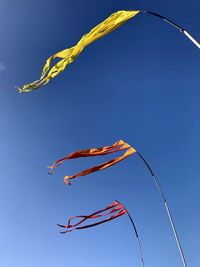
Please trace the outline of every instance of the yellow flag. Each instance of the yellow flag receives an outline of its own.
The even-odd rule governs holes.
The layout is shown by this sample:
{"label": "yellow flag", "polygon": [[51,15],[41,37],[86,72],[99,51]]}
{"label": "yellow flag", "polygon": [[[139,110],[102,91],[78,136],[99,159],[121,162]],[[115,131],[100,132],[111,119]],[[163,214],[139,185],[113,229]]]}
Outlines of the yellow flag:
{"label": "yellow flag", "polygon": [[[200,43],[187,31],[183,28],[167,18],[161,15],[154,12],[142,10],[135,11],[133,10],[131,11],[120,11],[116,12],[111,15],[105,20],[92,29],[89,33],[85,34],[75,46],[66,49],[59,52],[48,58],[42,72],[40,79],[33,82],[25,85],[21,88],[17,87],[20,92],[29,92],[41,87],[48,83],[49,81],[60,73],[71,63],[75,60],[86,46],[107,34],[114,30],[121,25],[139,13],[148,14],[152,15],[168,23],[172,26],[176,28],[188,37],[190,41],[194,43],[200,49]],[[51,63],[57,58],[62,59],[51,67]]]}
{"label": "yellow flag", "polygon": [[[42,72],[40,79],[33,82],[25,85],[21,88],[17,87],[20,92],[29,92],[41,87],[48,83],[49,81],[63,71],[69,64],[73,62],[86,46],[100,38],[109,33],[130,19],[139,13],[139,11],[118,11],[111,15],[105,20],[92,29],[89,33],[85,34],[75,46],[66,49],[55,54],[49,58],[47,60]],[[52,61],[57,58],[61,58],[62,59],[50,68]]]}

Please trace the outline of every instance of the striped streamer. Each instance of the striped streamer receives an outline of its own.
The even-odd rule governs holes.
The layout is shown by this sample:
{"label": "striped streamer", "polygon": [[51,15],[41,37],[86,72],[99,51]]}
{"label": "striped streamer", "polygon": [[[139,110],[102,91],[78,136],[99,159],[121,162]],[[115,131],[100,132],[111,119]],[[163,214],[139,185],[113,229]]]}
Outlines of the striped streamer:
{"label": "striped streamer", "polygon": [[125,153],[121,156],[108,161],[101,164],[85,170],[78,173],[74,175],[66,176],[65,175],[64,181],[66,184],[71,185],[70,181],[68,180],[72,179],[87,175],[94,172],[98,171],[103,170],[116,164],[128,157],[132,154],[136,152],[137,151],[133,148],[127,143],[122,140],[119,140],[119,141],[110,146],[106,146],[98,148],[92,148],[90,149],[77,151],[70,154],[63,158],[56,160],[52,165],[47,168],[51,169],[49,173],[49,174],[53,174],[56,168],[61,165],[64,161],[71,159],[86,157],[102,156],[105,155],[114,153],[125,150]]}
{"label": "striped streamer", "polygon": [[[106,208],[96,211],[93,213],[88,215],[84,215],[74,216],[68,219],[68,221],[66,225],[64,225],[58,224],[58,226],[66,229],[66,230],[59,232],[63,234],[71,232],[75,230],[80,230],[90,228],[107,222],[115,219],[123,215],[127,214],[131,222],[138,243],[140,254],[142,267],[144,267],[144,260],[141,242],[136,226],[129,212],[128,211],[119,201],[115,200],[112,204],[108,205]],[[83,224],[92,219],[96,221],[95,222],[87,224]],[[76,220],[76,223],[73,223],[74,220]],[[102,220],[97,220],[100,219]]]}

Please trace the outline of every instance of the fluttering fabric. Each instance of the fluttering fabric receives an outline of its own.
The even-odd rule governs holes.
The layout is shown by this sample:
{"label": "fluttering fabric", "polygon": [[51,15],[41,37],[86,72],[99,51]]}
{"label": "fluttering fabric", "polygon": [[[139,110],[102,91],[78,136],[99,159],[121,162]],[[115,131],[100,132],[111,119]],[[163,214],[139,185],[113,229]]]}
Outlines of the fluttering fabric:
{"label": "fluttering fabric", "polygon": [[[49,58],[47,60],[42,72],[40,79],[33,82],[29,84],[25,85],[21,88],[17,87],[20,92],[29,92],[36,89],[41,87],[48,83],[50,80],[62,72],[69,64],[73,62],[86,46],[100,38],[109,33],[136,15],[140,11],[119,11],[114,13],[101,23],[92,29],[89,33],[85,34],[75,46],[66,49],[55,54]],[[51,64],[55,58],[60,58],[62,59],[58,62],[50,69]]]}
{"label": "fluttering fabric", "polygon": [[74,175],[64,177],[64,182],[69,185],[72,184],[68,181],[71,179],[77,178],[81,176],[84,176],[97,171],[103,170],[118,163],[128,157],[132,154],[136,152],[136,150],[127,143],[122,140],[119,140],[119,141],[110,146],[106,146],[98,148],[93,148],[85,150],[80,150],[72,153],[63,158],[56,160],[52,165],[47,167],[51,169],[49,173],[49,174],[53,174],[56,168],[61,165],[64,161],[71,159],[79,158],[84,157],[88,157],[101,156],[118,152],[124,150],[126,150],[124,154],[120,156],[108,161],[101,164],[88,169],[82,171]]}
{"label": "fluttering fabric", "polygon": [[[65,49],[59,52],[48,58],[42,72],[40,79],[28,84],[24,85],[22,88],[18,87],[19,92],[29,92],[41,87],[48,83],[50,80],[62,72],[70,64],[76,59],[86,46],[107,34],[114,30],[138,14],[141,13],[149,14],[157,17],[163,20],[168,23],[172,26],[176,28],[184,34],[200,49],[200,44],[193,38],[189,32],[184,29],[165,17],[154,12],[138,10],[136,11],[133,10],[129,11],[122,10],[112,14],[105,20],[92,29],[89,33],[85,34],[76,45],[70,48]],[[62,59],[55,64],[55,65],[51,67],[51,63],[57,58]]]}
{"label": "fluttering fabric", "polygon": [[[87,215],[74,216],[70,218],[69,219],[67,224],[65,225],[58,224],[58,226],[62,227],[68,229],[64,231],[61,231],[62,234],[67,233],[76,230],[84,229],[96,226],[112,220],[117,218],[127,213],[126,209],[124,208],[122,204],[121,204],[116,201],[114,201],[114,202],[105,208],[97,211],[91,214]],[[84,222],[91,219],[100,219],[98,218],[103,218],[102,220],[94,222],[94,223],[83,225]],[[76,223],[72,223],[73,220],[76,220]],[[77,223],[77,219],[81,219],[78,221]]]}
{"label": "fluttering fabric", "polygon": [[[97,211],[89,215],[83,215],[70,217],[66,225],[57,224],[61,227],[67,229],[67,230],[59,232],[63,234],[71,232],[75,230],[80,230],[85,229],[99,225],[107,222],[117,218],[125,214],[127,214],[133,227],[136,238],[138,243],[140,254],[141,262],[141,266],[144,267],[144,260],[142,247],[139,235],[135,224],[131,216],[127,210],[119,201],[115,200],[112,204],[109,205],[105,208]],[[95,221],[91,223],[87,223],[88,220],[93,221]],[[74,219],[77,222],[73,223]]]}

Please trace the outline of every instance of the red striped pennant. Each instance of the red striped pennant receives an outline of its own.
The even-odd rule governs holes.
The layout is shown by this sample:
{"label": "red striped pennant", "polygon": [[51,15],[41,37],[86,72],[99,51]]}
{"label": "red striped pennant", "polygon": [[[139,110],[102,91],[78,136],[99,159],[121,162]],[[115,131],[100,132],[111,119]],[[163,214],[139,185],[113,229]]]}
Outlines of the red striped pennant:
{"label": "red striped pennant", "polygon": [[[121,216],[127,213],[126,209],[124,207],[121,203],[119,203],[116,201],[114,201],[114,202],[105,208],[97,211],[93,213],[88,215],[84,215],[74,216],[70,218],[69,217],[67,224],[65,225],[58,224],[58,226],[68,229],[65,231],[61,231],[62,234],[67,233],[76,230],[84,229],[96,226],[112,220]],[[98,219],[100,218],[104,218],[104,219],[91,224],[81,225],[85,222],[90,219]],[[75,219],[79,219],[79,221],[75,223],[72,223]]]}

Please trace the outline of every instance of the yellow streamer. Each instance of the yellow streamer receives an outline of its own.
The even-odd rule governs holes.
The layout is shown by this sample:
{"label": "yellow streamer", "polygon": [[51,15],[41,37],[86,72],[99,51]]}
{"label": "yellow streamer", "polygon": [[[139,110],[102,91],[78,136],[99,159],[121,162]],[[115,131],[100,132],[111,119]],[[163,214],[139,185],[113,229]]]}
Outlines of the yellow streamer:
{"label": "yellow streamer", "polygon": [[[29,92],[41,87],[48,83],[49,81],[60,73],[71,63],[75,60],[86,46],[107,34],[114,30],[121,25],[139,13],[141,11],[118,11],[109,16],[106,20],[99,24],[95,27],[88,33],[84,35],[76,45],[70,48],[68,48],[55,54],[49,58],[47,60],[42,72],[40,79],[33,82],[25,85],[21,88],[17,87],[19,90],[19,92]],[[51,64],[55,58],[60,58],[62,59],[58,62],[50,69]]]}

